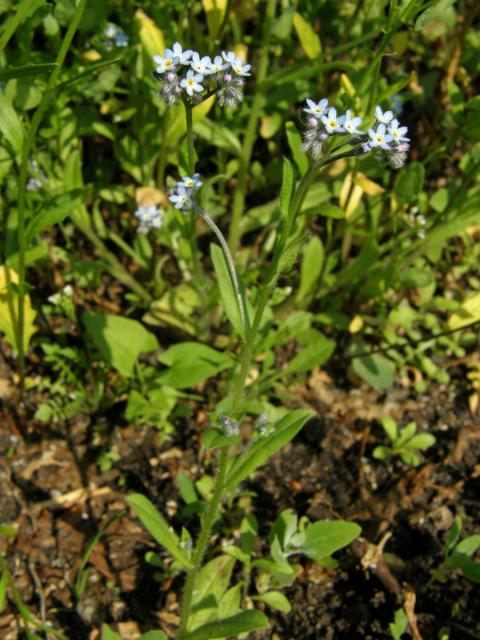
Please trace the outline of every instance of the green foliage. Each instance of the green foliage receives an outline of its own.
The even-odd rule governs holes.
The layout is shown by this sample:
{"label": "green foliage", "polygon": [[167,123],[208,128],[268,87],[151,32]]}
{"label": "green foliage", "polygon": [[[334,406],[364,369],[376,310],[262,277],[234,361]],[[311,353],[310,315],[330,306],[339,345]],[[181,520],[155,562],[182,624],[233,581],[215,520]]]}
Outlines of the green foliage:
{"label": "green foliage", "polygon": [[154,335],[146,330],[142,324],[132,319],[108,314],[84,313],[83,320],[86,331],[93,341],[101,358],[110,363],[123,375],[127,377],[133,376],[135,364],[141,354],[155,349],[159,346]]}
{"label": "green foliage", "polygon": [[432,571],[432,579],[445,583],[448,579],[447,575],[450,570],[461,570],[464,576],[472,582],[480,585],[480,561],[474,559],[475,554],[480,548],[480,534],[474,534],[460,540],[462,528],[462,518],[458,515],[455,519],[446,539],[444,550],[444,560],[436,569]]}
{"label": "green foliage", "polygon": [[408,625],[408,619],[405,613],[404,609],[400,608],[395,612],[394,621],[389,624],[389,629],[393,640],[401,640],[402,636],[406,633]]}
{"label": "green foliage", "polygon": [[211,377],[219,372],[232,367],[234,363],[229,353],[221,353],[205,345],[193,342],[186,342],[172,346],[158,357],[159,362],[167,366],[169,370],[158,377],[159,381],[174,388],[181,389],[190,387]]}
{"label": "green foliage", "polygon": [[184,567],[189,568],[192,566],[190,561],[180,547],[180,542],[177,535],[171,529],[168,524],[152,503],[146,497],[139,494],[132,494],[127,500],[145,526],[158,543],[165,547]]}
{"label": "green foliage", "polygon": [[377,446],[373,452],[374,458],[382,460],[391,457],[398,456],[408,465],[416,466],[421,463],[422,458],[419,452],[427,449],[434,445],[436,441],[434,434],[424,433],[416,434],[417,427],[414,421],[409,423],[399,430],[395,421],[389,416],[382,417],[382,425],[384,430],[391,442],[391,446]]}

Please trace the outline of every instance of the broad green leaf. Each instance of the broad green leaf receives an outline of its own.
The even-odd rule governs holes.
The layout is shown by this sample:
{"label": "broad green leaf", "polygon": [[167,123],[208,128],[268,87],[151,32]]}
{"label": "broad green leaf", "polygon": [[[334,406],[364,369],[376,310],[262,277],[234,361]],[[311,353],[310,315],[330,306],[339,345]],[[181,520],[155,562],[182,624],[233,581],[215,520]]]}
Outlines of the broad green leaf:
{"label": "broad green leaf", "polygon": [[295,436],[300,430],[308,418],[312,416],[313,412],[309,410],[296,410],[289,413],[276,424],[274,430],[268,435],[258,437],[251,447],[242,453],[234,464],[227,478],[225,485],[225,491],[231,491],[241,482]]}
{"label": "broad green leaf", "polygon": [[138,321],[120,316],[108,314],[101,314],[86,312],[82,318],[86,329],[98,350],[100,357],[111,364],[115,368],[125,377],[132,377],[134,373],[134,367],[141,353],[152,351],[159,347],[156,337],[151,333]]}
{"label": "broad green leaf", "polygon": [[184,474],[180,473],[177,480],[182,498],[186,504],[194,503],[198,501],[198,496],[196,492],[195,487],[192,481]]}
{"label": "broad green leaf", "polygon": [[262,558],[263,559],[255,560],[252,564],[252,568],[257,568],[269,574],[279,583],[286,586],[292,584],[296,574],[295,568],[288,563],[289,562],[278,563],[268,559]]}
{"label": "broad green leaf", "polygon": [[378,446],[373,450],[373,454],[372,454],[375,459],[379,459],[381,460],[386,459],[392,455],[393,455],[393,451],[391,448],[382,446]]}
{"label": "broad green leaf", "polygon": [[273,543],[277,537],[283,549],[287,549],[293,537],[297,531],[298,525],[298,515],[290,509],[286,509],[280,514],[274,524],[269,534],[269,540]]}
{"label": "broad green leaf", "polygon": [[328,203],[323,203],[318,209],[318,214],[325,217],[335,219],[341,219],[345,218],[346,214],[345,210],[338,206]]}
{"label": "broad green leaf", "polygon": [[[245,337],[246,331],[242,318],[239,302],[232,280],[225,256],[221,248],[215,244],[210,244],[211,256],[218,282],[221,297],[225,312],[232,325],[235,330],[241,337]],[[248,316],[248,308],[246,302],[246,298],[242,291],[242,298],[244,311]]]}
{"label": "broad green leaf", "polygon": [[437,0],[423,12],[420,15],[417,19],[415,25],[415,30],[419,31],[425,28],[428,24],[430,22],[438,19],[454,4],[455,0]]}
{"label": "broad green leaf", "polygon": [[139,640],[168,640],[167,636],[166,635],[163,631],[157,630],[153,630],[145,633],[140,636]]}
{"label": "broad green leaf", "polygon": [[322,336],[317,342],[309,345],[300,351],[288,364],[285,370],[282,371],[282,375],[288,375],[292,373],[309,371],[316,367],[320,366],[330,358],[334,351],[336,346],[335,341]]}
{"label": "broad green leaf", "polygon": [[282,216],[282,218],[287,219],[289,214],[291,203],[295,188],[295,175],[293,167],[290,161],[286,158],[283,159],[283,169],[282,184],[280,194],[280,209]]}
{"label": "broad green leaf", "polygon": [[145,51],[150,59],[152,59],[154,55],[163,55],[165,48],[165,41],[162,32],[152,19],[145,14],[143,10],[139,9],[136,12],[134,17],[138,25],[140,40]]}
{"label": "broad green leaf", "polygon": [[61,222],[68,216],[74,214],[75,210],[82,204],[82,197],[83,191],[80,189],[74,189],[66,193],[60,194],[43,203],[40,209],[34,215],[27,226],[26,231],[26,239],[27,243],[31,243],[37,238],[38,234],[53,225]]}
{"label": "broad green leaf", "polygon": [[159,375],[157,379],[163,383],[174,388],[181,389],[190,387],[212,376],[221,371],[233,366],[234,362],[231,356],[227,353],[221,352],[203,344],[192,342],[182,342],[171,347],[158,357],[159,362],[169,367],[167,371]]}
{"label": "broad green leaf", "polygon": [[228,4],[228,0],[202,0],[203,7],[206,14],[209,36],[211,40],[215,40],[217,37],[224,20]]}
{"label": "broad green leaf", "polygon": [[397,425],[395,420],[389,416],[384,416],[381,420],[383,427],[389,438],[393,442],[395,442],[398,436],[398,432]]}
{"label": "broad green leaf", "polygon": [[447,324],[448,328],[452,330],[457,329],[480,320],[480,293],[477,293],[462,302],[458,310],[453,314],[450,317]]}
{"label": "broad green leaf", "polygon": [[24,136],[22,124],[15,110],[10,102],[3,92],[0,91],[0,132],[6,139],[11,146],[15,154],[20,156],[22,149]]}
{"label": "broad green leaf", "polygon": [[43,64],[38,64],[15,66],[0,70],[0,82],[5,82],[10,79],[35,75],[52,72],[58,65],[55,63],[41,63]]}
{"label": "broad green leaf", "polygon": [[[219,607],[219,603],[226,592],[228,588],[233,568],[236,560],[232,557],[224,554],[215,558],[206,564],[201,570],[198,575],[195,592],[192,602],[192,610],[188,622],[188,630],[195,629],[218,618],[222,613]],[[224,634],[218,637],[223,637]]]}
{"label": "broad green leaf", "polygon": [[235,156],[240,156],[242,149],[241,144],[238,138],[233,131],[225,126],[211,120],[205,117],[194,124],[194,132],[212,145],[229,152],[230,153]]}
{"label": "broad green leaf", "polygon": [[305,246],[304,245],[300,273],[300,283],[297,295],[297,301],[300,301],[313,293],[317,282],[321,272],[324,258],[324,250],[322,242],[318,236],[313,236]]}
{"label": "broad green leaf", "polygon": [[285,613],[289,613],[291,610],[291,604],[283,593],[279,591],[270,591],[258,596],[253,596],[252,600],[264,602],[270,607]]}
{"label": "broad green leaf", "polygon": [[358,357],[354,357],[352,364],[353,369],[355,373],[373,387],[381,389],[387,389],[393,384],[395,369],[395,364],[390,360],[381,354],[375,354],[366,355]]}
{"label": "broad green leaf", "polygon": [[127,499],[127,501],[155,540],[164,547],[185,567],[189,569],[193,566],[180,548],[178,536],[172,530],[164,518],[149,499],[139,494],[132,494]]}
{"label": "broad green leaf", "polygon": [[310,61],[316,59],[321,55],[322,49],[320,40],[310,23],[305,20],[297,11],[293,15],[293,24],[302,47]]}
{"label": "broad green leaf", "polygon": [[356,538],[360,535],[361,528],[355,523],[339,520],[333,521],[318,521],[307,526],[305,533],[305,542],[298,550],[315,560],[324,558],[329,556],[336,551],[348,545]]}
{"label": "broad green leaf", "polygon": [[404,445],[409,449],[417,449],[424,450],[434,445],[436,441],[435,437],[431,434],[426,433],[422,433],[414,436]]}
{"label": "broad green leaf", "polygon": [[216,621],[208,623],[193,631],[180,635],[178,640],[215,640],[219,638],[229,638],[236,637],[241,634],[261,629],[267,628],[269,624],[267,617],[259,611],[253,609],[240,612],[233,616]]}
{"label": "broad green leaf", "polygon": [[256,539],[258,532],[258,524],[257,520],[253,514],[247,514],[242,520],[240,527],[240,547],[244,553],[251,554],[254,548]]}
{"label": "broad green leaf", "polygon": [[121,636],[117,633],[112,630],[107,624],[103,624],[102,627],[102,635],[101,640],[122,640]]}
{"label": "broad green leaf", "polygon": [[400,640],[406,631],[408,624],[408,619],[403,609],[401,608],[395,612],[394,620],[395,621],[389,624],[389,629],[392,636],[394,640]]}
{"label": "broad green leaf", "polygon": [[142,318],[145,322],[154,326],[162,326],[169,325],[177,327],[190,335],[195,336],[197,331],[195,322],[191,319],[201,304],[200,296],[197,290],[189,283],[184,282],[177,286],[173,286],[168,289],[160,299],[156,300],[151,304],[150,309]]}
{"label": "broad green leaf", "polygon": [[456,516],[447,537],[444,548],[444,554],[446,557],[455,546],[460,536],[462,528],[462,520],[460,516]]}
{"label": "broad green leaf", "polygon": [[471,557],[477,550],[480,546],[480,534],[476,534],[465,538],[458,543],[455,549],[455,553],[463,554]]}
{"label": "broad green leaf", "polygon": [[227,617],[232,616],[238,612],[241,606],[241,596],[243,587],[242,583],[238,583],[238,584],[228,589],[221,599],[219,603],[218,609],[221,613],[223,617]]}
{"label": "broad green leaf", "polygon": [[400,434],[395,443],[395,448],[400,447],[409,441],[415,434],[417,429],[416,424],[414,421],[408,423],[401,429]]}
{"label": "broad green leaf", "polygon": [[[19,278],[17,272],[10,268],[4,266],[0,266],[0,332],[3,332],[8,343],[18,352],[18,346],[16,332],[16,320],[18,317],[18,294],[14,286],[19,284]],[[24,345],[24,352],[28,352],[28,348],[31,337],[36,331],[34,324],[36,313],[31,304],[31,300],[29,294],[24,294],[24,334],[23,339]]]}
{"label": "broad green leaf", "polygon": [[308,155],[302,150],[302,139],[298,130],[293,122],[289,121],[285,126],[287,140],[295,162],[302,176],[305,174],[309,165]]}
{"label": "broad green leaf", "polygon": [[395,184],[395,195],[398,201],[403,204],[410,204],[417,200],[423,186],[425,174],[425,169],[422,163],[416,162],[411,162],[401,170]]}

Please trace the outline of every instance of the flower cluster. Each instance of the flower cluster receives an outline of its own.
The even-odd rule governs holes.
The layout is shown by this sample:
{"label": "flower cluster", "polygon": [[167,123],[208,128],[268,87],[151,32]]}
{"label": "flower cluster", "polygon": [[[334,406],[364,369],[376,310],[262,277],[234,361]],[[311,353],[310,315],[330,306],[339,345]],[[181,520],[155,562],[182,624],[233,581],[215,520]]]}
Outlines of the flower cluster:
{"label": "flower cluster", "polygon": [[158,229],[162,228],[163,222],[162,213],[158,207],[154,205],[145,206],[140,205],[135,212],[135,216],[139,222],[138,233],[142,234],[146,234],[151,228]]}
{"label": "flower cluster", "polygon": [[350,109],[343,115],[338,115],[335,107],[329,107],[327,99],[323,99],[316,103],[311,99],[307,99],[307,105],[303,110],[308,117],[306,130],[304,134],[303,150],[311,155],[314,159],[318,159],[321,155],[326,142],[329,137],[337,134],[350,136],[348,143],[354,146],[359,144],[358,155],[365,154],[376,149],[378,159],[389,164],[392,168],[399,168],[405,164],[409,147],[409,139],[406,135],[407,127],[401,126],[391,110],[383,112],[380,106],[375,108],[376,121],[373,127],[369,129],[367,134],[357,128],[362,124],[362,118],[353,115]]}
{"label": "flower cluster", "polygon": [[129,43],[129,37],[121,28],[116,25],[112,23],[108,23],[104,31],[104,35],[106,39],[106,46],[109,50],[113,48],[113,46],[120,48],[123,47],[127,47]]}
{"label": "flower cluster", "polygon": [[185,177],[180,181],[176,183],[174,188],[170,191],[169,199],[176,209],[188,211],[192,209],[194,196],[195,191],[202,186],[199,174],[195,173],[192,177]]}
{"label": "flower cluster", "polygon": [[171,49],[166,49],[163,56],[157,55],[153,56],[156,67],[156,76],[161,83],[160,96],[168,104],[173,104],[186,94],[196,103],[205,97],[205,93],[217,94],[220,105],[234,108],[242,101],[243,97],[244,78],[250,74],[251,65],[247,64],[232,51],[223,52],[212,60],[209,56],[201,56],[198,52],[191,50],[183,51],[182,46],[177,41]]}
{"label": "flower cluster", "polygon": [[337,134],[348,134],[351,136],[363,135],[357,128],[362,122],[361,117],[353,116],[351,110],[347,110],[345,115],[337,115],[336,109],[328,106],[328,99],[323,99],[316,103],[312,99],[307,99],[307,107],[304,108],[304,113],[308,115],[307,129],[304,135],[304,140],[303,149],[311,155],[314,159],[319,159],[326,141],[331,136]]}
{"label": "flower cluster", "polygon": [[370,128],[368,132],[369,139],[361,144],[364,152],[368,152],[374,148],[378,151],[377,156],[380,161],[388,163],[393,168],[397,169],[404,166],[410,146],[409,144],[410,140],[406,135],[409,129],[405,126],[401,127],[398,119],[394,118],[394,114],[390,110],[383,112],[380,106],[377,106],[375,110],[376,122],[374,127]]}

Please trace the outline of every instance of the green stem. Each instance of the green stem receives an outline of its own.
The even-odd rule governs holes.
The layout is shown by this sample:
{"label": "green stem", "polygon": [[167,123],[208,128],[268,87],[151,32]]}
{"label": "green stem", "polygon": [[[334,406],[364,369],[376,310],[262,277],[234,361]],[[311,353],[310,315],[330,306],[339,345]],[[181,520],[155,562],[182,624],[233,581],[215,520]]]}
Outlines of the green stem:
{"label": "green stem", "polygon": [[187,629],[188,621],[190,613],[196,579],[200,570],[207,546],[212,526],[222,498],[223,486],[225,479],[229,452],[229,448],[225,447],[221,452],[218,466],[218,470],[213,494],[209,504],[208,509],[203,519],[199,538],[192,557],[193,568],[188,572],[182,600],[179,633],[179,638]]}
{"label": "green stem", "polygon": [[188,158],[189,174],[193,177],[195,166],[194,155],[193,132],[193,111],[192,107],[188,103],[186,98],[184,102],[186,116],[186,128],[187,142]]}
{"label": "green stem", "polygon": [[259,87],[267,77],[269,61],[269,47],[277,0],[267,0],[264,28],[259,62],[256,77],[256,87],[239,161],[239,167],[233,199],[231,220],[228,240],[231,251],[235,252],[240,239],[240,229],[241,215],[244,209],[247,173],[257,132],[258,124],[264,102],[264,93]]}
{"label": "green stem", "polygon": [[159,188],[164,189],[165,187],[165,173],[167,161],[168,148],[167,141],[167,135],[169,123],[169,119],[170,109],[167,105],[163,116],[162,127],[162,138],[159,159],[157,174],[157,181]]}
{"label": "green stem", "polygon": [[23,389],[24,383],[25,356],[24,351],[24,336],[25,314],[24,304],[25,298],[25,277],[26,273],[25,260],[26,247],[25,224],[26,186],[28,171],[28,162],[33,147],[36,134],[41,123],[42,118],[49,104],[53,90],[56,85],[63,66],[64,61],[83,14],[87,0],[80,0],[69,25],[56,59],[57,66],[52,73],[49,79],[42,99],[33,117],[23,144],[19,173],[18,192],[18,206],[17,239],[19,257],[18,262],[19,287],[18,292],[18,320],[16,330],[17,344],[19,359],[20,389]]}
{"label": "green stem", "polygon": [[[187,142],[188,164],[189,175],[193,177],[195,170],[195,158],[193,138],[193,110],[188,102],[187,98],[184,98],[184,102],[186,117],[186,130]],[[199,258],[196,240],[195,228],[196,224],[195,217],[191,215],[190,220],[190,229],[188,235],[188,240],[190,244],[194,272],[198,278],[203,275],[203,269]]]}
{"label": "green stem", "polygon": [[22,0],[15,15],[10,17],[5,26],[5,30],[0,39],[0,52],[2,52],[17,29],[26,17],[33,4],[33,0]]}

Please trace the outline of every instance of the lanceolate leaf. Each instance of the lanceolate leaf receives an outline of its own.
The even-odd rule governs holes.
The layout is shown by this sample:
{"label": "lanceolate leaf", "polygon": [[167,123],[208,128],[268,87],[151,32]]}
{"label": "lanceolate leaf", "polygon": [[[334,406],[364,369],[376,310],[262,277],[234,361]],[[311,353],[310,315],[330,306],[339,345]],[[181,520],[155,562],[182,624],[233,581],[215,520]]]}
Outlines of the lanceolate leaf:
{"label": "lanceolate leaf", "polygon": [[[217,244],[211,244],[211,255],[218,282],[220,293],[226,314],[235,330],[240,336],[245,337],[246,328],[244,325],[239,304],[236,293],[223,251]],[[243,308],[248,315],[248,308],[246,302],[246,298],[242,291]]]}
{"label": "lanceolate leaf", "polygon": [[291,412],[278,422],[273,432],[266,436],[259,436],[256,442],[247,450],[241,455],[233,466],[227,478],[225,485],[225,491],[231,491],[276,452],[294,437],[300,430],[308,418],[312,416],[313,412],[309,410],[296,410]]}
{"label": "lanceolate leaf", "polygon": [[257,610],[253,609],[240,612],[233,616],[205,624],[193,631],[180,635],[179,640],[214,640],[220,638],[227,638],[236,637],[240,634],[268,627],[268,620],[266,616]]}
{"label": "lanceolate leaf", "polygon": [[33,218],[29,223],[26,230],[26,239],[27,243],[32,242],[37,236],[41,232],[53,225],[62,222],[65,218],[74,213],[77,208],[81,205],[82,201],[83,189],[74,189],[65,193],[56,196],[44,203],[38,212],[36,212]]}
{"label": "lanceolate leaf", "polygon": [[319,560],[329,556],[340,548],[344,547],[354,540],[361,533],[361,528],[355,523],[340,520],[335,521],[319,521],[309,525],[306,530],[305,535],[305,542],[298,550],[318,561]]}
{"label": "lanceolate leaf", "polygon": [[8,141],[17,156],[21,153],[23,142],[23,130],[21,122],[15,110],[10,102],[4,94],[0,91],[0,132]]}
{"label": "lanceolate leaf", "polygon": [[0,82],[4,82],[10,79],[15,78],[37,75],[53,71],[58,65],[55,63],[44,63],[40,64],[26,65],[10,67],[0,70]]}
{"label": "lanceolate leaf", "polygon": [[145,497],[139,494],[133,494],[126,499],[142,522],[157,542],[166,548],[181,564],[187,568],[192,568],[192,564],[180,548],[178,536],[172,531],[167,522],[154,506],[152,502]]}

